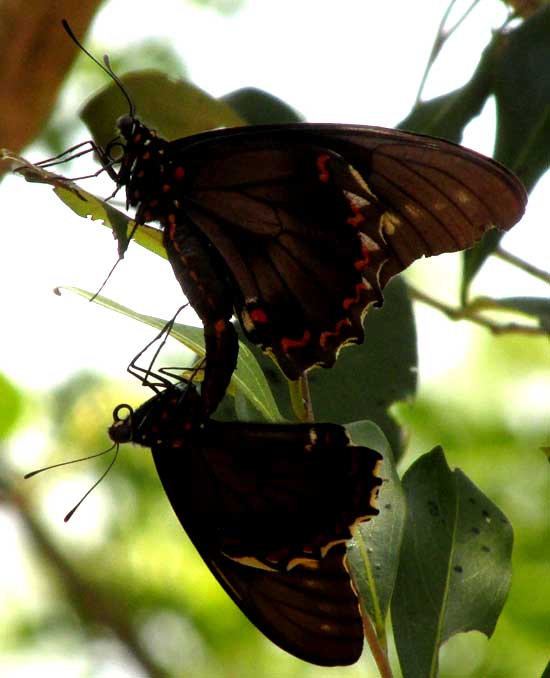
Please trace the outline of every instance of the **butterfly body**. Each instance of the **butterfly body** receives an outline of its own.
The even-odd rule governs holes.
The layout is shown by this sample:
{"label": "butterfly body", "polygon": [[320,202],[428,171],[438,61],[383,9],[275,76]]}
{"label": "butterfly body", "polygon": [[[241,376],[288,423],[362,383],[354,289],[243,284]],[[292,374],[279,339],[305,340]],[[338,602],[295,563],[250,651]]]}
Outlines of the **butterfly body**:
{"label": "butterfly body", "polygon": [[345,542],[356,524],[377,514],[375,502],[380,480],[376,475],[381,456],[377,452],[351,444],[342,426],[327,424],[270,425],[239,422],[217,422],[203,416],[200,396],[191,384],[170,387],[147,402],[126,419],[117,419],[109,432],[115,442],[131,441],[151,448],[163,487],[179,520],[214,575],[241,609],[262,632],[286,650],[306,660],[328,665],[354,662],[362,648],[362,626],[357,601],[345,563]]}

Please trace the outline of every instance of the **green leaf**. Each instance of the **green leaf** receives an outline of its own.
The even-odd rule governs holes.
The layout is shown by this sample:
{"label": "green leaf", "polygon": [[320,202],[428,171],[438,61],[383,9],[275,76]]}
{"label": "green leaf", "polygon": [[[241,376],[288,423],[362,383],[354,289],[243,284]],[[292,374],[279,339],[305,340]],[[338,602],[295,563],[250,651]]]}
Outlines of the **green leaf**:
{"label": "green leaf", "polygon": [[471,120],[479,115],[486,101],[491,94],[491,83],[494,46],[492,42],[485,50],[473,76],[465,86],[431,100],[419,103],[403,121],[399,123],[398,128],[418,133],[441,137],[457,143],[461,141],[464,129]]}
{"label": "green leaf", "polygon": [[380,452],[383,456],[383,461],[378,475],[384,480],[379,495],[378,506],[380,512],[378,516],[362,524],[356,529],[353,540],[348,547],[348,558],[355,583],[362,601],[363,608],[370,617],[381,645],[386,648],[386,619],[393,591],[399,563],[399,556],[403,534],[406,512],[405,498],[394,463],[391,449],[387,440],[379,428],[372,422],[355,422],[346,427],[354,443],[364,445]]}
{"label": "green leaf", "polygon": [[[241,391],[266,420],[276,422],[285,421],[278,409],[268,384],[261,369],[247,347],[240,344],[237,368],[232,378],[233,386]],[[167,324],[166,320],[147,315],[141,314],[127,307],[100,295],[95,296],[90,292],[74,287],[60,287],[55,291],[59,294],[65,290],[83,297],[96,303],[110,310],[126,316],[160,330],[164,329]],[[203,358],[205,354],[203,329],[178,323],[174,323],[169,335]]]}
{"label": "green leaf", "polygon": [[[402,436],[398,425],[388,412],[388,408],[395,402],[412,397],[416,389],[417,373],[417,358],[416,335],[412,306],[403,281],[395,277],[384,290],[385,303],[382,309],[371,308],[367,314],[365,325],[365,341],[360,345],[346,347],[342,349],[334,366],[329,369],[315,368],[308,373],[308,377],[315,417],[319,421],[328,421],[345,424],[351,421],[372,420],[384,431],[397,459],[402,448]],[[293,412],[290,405],[288,381],[281,373],[273,361],[254,346],[240,332],[240,336],[257,358],[271,386],[280,409],[288,419],[293,419]]]}
{"label": "green leaf", "polygon": [[266,124],[279,124],[303,122],[303,117],[285,102],[269,93],[256,88],[249,87],[237,90],[222,96],[220,100],[227,104],[251,125]]}
{"label": "green leaf", "polygon": [[[137,109],[137,113],[141,120],[168,139],[175,139],[218,127],[246,125],[246,121],[224,102],[213,97],[191,83],[183,80],[173,80],[161,72],[152,70],[129,73],[121,77],[122,81]],[[81,111],[81,118],[90,130],[97,144],[104,148],[117,134],[116,125],[117,117],[129,114],[128,105],[119,88],[113,83],[94,96]]]}
{"label": "green leaf", "polygon": [[494,81],[494,90],[497,108],[497,135],[495,157],[516,172],[529,191],[550,165],[550,77],[548,67],[550,60],[550,4],[525,21],[516,29],[502,37],[500,58],[495,66]]}
{"label": "green leaf", "polygon": [[162,241],[162,232],[156,228],[144,225],[135,229],[135,222],[124,213],[113,207],[103,199],[96,196],[86,191],[72,181],[32,164],[25,159],[12,153],[6,149],[1,149],[0,154],[0,159],[7,159],[17,162],[18,166],[14,171],[22,176],[29,182],[50,185],[59,199],[78,215],[84,218],[90,217],[93,221],[100,220],[106,226],[114,231],[119,242],[119,251],[123,243],[127,244],[129,234],[134,233],[133,239],[141,245],[166,259],[166,254]]}
{"label": "green leaf", "polygon": [[408,512],[400,562],[392,605],[392,618],[396,645],[404,678],[433,678],[437,675],[439,647],[449,638],[459,632],[478,630],[488,636],[492,634],[509,589],[511,577],[512,528],[503,514],[460,470],[450,471],[440,447],[418,459],[403,477],[403,488],[407,498]]}
{"label": "green leaf", "polygon": [[[492,91],[495,97],[497,112],[497,125],[494,157],[518,175],[529,192],[550,165],[550,78],[548,74],[548,64],[550,60],[550,5],[521,23],[515,30],[496,37],[492,71]],[[461,288],[462,303],[466,302],[469,286],[486,259],[494,250],[503,235],[496,231],[488,232],[478,245],[464,254],[463,278]]]}

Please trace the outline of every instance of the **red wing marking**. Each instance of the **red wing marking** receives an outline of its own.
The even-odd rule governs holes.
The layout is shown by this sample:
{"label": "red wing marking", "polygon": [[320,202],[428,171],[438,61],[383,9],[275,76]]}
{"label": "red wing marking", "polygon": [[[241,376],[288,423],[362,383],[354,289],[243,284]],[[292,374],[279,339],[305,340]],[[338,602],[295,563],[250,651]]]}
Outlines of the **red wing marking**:
{"label": "red wing marking", "polygon": [[249,312],[249,316],[252,321],[256,323],[264,324],[268,322],[268,317],[264,310],[260,308],[258,308]]}
{"label": "red wing marking", "polygon": [[317,167],[319,171],[319,177],[320,181],[324,182],[328,182],[330,177],[329,169],[328,171],[327,167],[327,163],[330,159],[330,156],[328,154],[324,154],[317,157]]}
{"label": "red wing marking", "polygon": [[306,330],[301,338],[297,340],[292,339],[288,338],[283,338],[281,341],[281,349],[287,354],[289,349],[296,348],[300,348],[306,346],[311,340],[311,336],[310,331]]}
{"label": "red wing marking", "polygon": [[355,288],[356,290],[356,296],[353,298],[348,298],[344,300],[342,304],[343,308],[347,310],[352,306],[360,301],[361,296],[362,292],[368,290],[367,286],[363,283],[358,283]]}
{"label": "red wing marking", "polygon": [[320,335],[319,342],[322,348],[325,348],[326,344],[327,344],[331,337],[338,337],[341,333],[342,328],[345,326],[351,326],[351,321],[347,318],[341,320],[337,323],[334,331],[325,331]]}

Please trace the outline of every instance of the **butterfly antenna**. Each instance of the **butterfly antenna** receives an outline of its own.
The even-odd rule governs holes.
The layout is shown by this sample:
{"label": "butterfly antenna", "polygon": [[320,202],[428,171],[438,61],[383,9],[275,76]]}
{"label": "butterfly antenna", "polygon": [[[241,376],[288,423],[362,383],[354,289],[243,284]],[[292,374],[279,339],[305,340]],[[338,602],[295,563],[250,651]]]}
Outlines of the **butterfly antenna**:
{"label": "butterfly antenna", "polygon": [[81,458],[67,461],[51,465],[35,470],[24,475],[24,479],[28,479],[41,473],[53,469],[72,464],[90,460],[104,455],[112,451],[115,446],[116,445],[112,445],[111,447],[101,452]]}
{"label": "butterfly antenna", "polygon": [[100,294],[106,285],[119,263],[123,259],[120,256],[116,261],[114,265],[113,265],[105,279],[102,283],[97,291],[93,295],[89,300],[89,302],[93,302]]}
{"label": "butterfly antenna", "polygon": [[113,466],[118,456],[119,449],[119,445],[115,444],[110,449],[115,449],[115,453],[110,463],[106,469],[101,475],[98,479],[89,489],[72,509],[68,512],[64,518],[64,522],[68,522],[73,515],[80,506],[95,488],[99,485],[109,472]]}
{"label": "butterfly antenna", "polygon": [[[103,282],[99,288],[89,300],[92,303],[102,291],[106,285],[118,265],[123,258],[129,243],[132,239],[138,227],[138,223],[134,223],[134,225],[128,237],[127,243],[123,251],[119,251],[119,255],[117,259]],[[120,189],[117,187],[113,194],[108,198],[110,200],[116,193]]]}
{"label": "butterfly antenna", "polygon": [[119,77],[114,72],[111,66],[107,55],[104,56],[104,65],[90,53],[81,43],[76,37],[69,25],[67,21],[64,18],[61,23],[64,29],[71,39],[83,53],[84,53],[110,77],[119,88],[127,101],[129,106],[129,113],[130,117],[135,117],[136,110],[133,102]]}

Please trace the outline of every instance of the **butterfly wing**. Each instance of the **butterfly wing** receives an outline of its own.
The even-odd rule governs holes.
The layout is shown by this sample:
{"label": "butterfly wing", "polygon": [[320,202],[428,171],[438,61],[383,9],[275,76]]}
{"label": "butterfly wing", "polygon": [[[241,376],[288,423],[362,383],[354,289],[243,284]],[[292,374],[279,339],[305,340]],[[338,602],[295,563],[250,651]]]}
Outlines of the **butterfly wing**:
{"label": "butterfly wing", "polygon": [[381,456],[376,452],[364,447],[352,445],[343,427],[331,424],[278,425],[237,422],[217,422],[209,420],[191,438],[183,438],[182,432],[153,446],[153,455],[163,486],[181,523],[190,535],[207,535],[213,549],[237,561],[256,567],[283,571],[290,570],[300,564],[315,568],[330,548],[351,538],[352,526],[377,514],[376,497],[381,480],[376,475]]}
{"label": "butterfly wing", "polygon": [[335,547],[321,560],[317,569],[298,566],[290,572],[273,572],[246,566],[217,554],[208,554],[201,543],[193,540],[212,573],[245,615],[267,638],[286,651],[305,661],[324,666],[350,665],[356,662],[361,655],[363,644],[363,626],[357,598],[352,586],[345,559],[345,545],[341,544]]}
{"label": "butterfly wing", "polygon": [[379,128],[332,125],[283,125],[217,131],[169,143],[166,158],[185,176],[180,189],[186,197],[176,221],[204,233],[230,271],[238,289],[233,299],[244,328],[251,339],[273,354],[288,378],[296,378],[313,364],[332,365],[342,344],[363,339],[362,317],[370,304],[382,302],[381,290],[388,280],[420,257],[469,248],[493,225],[507,230],[522,216],[526,198],[520,182],[502,166],[472,151],[443,140]]}
{"label": "butterfly wing", "polygon": [[201,401],[193,386],[181,384],[156,395],[125,420],[116,419],[109,432],[114,442],[133,442],[151,447],[158,474],[176,515],[209,568],[245,615],[272,641],[301,659],[324,665],[350,664],[358,658],[362,647],[362,624],[357,600],[345,563],[345,541],[354,523],[377,514],[375,499],[381,480],[375,475],[381,455],[369,449],[351,445],[343,427],[329,424],[301,425],[273,425],[216,422],[200,418]]}

